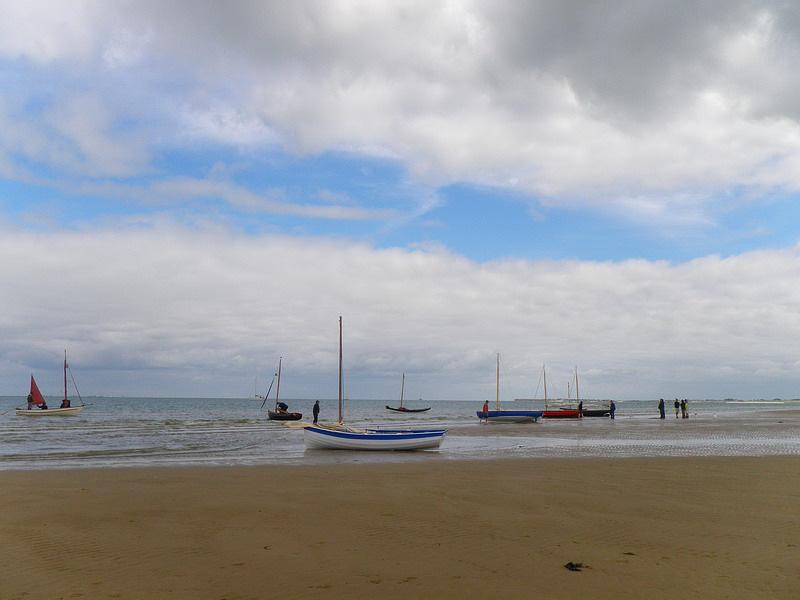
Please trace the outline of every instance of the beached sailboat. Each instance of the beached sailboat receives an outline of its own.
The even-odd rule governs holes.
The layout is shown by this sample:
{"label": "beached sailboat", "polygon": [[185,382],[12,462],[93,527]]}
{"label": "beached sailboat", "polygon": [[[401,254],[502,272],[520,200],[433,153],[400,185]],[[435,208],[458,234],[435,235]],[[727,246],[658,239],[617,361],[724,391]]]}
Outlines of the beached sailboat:
{"label": "beached sailboat", "polygon": [[[575,407],[575,405],[570,402],[568,405],[564,406],[553,405],[553,403],[548,404],[547,391],[547,384],[545,367],[543,364],[542,372],[544,384],[544,398],[545,408],[543,412],[543,417],[550,419],[571,419],[580,418],[581,415],[579,409]],[[576,383],[576,385],[576,395],[578,392]]]}
{"label": "beached sailboat", "polygon": [[428,411],[431,407],[412,409],[404,406],[404,388],[405,374],[403,373],[402,377],[400,403],[399,407],[392,407],[388,405],[385,406],[386,409],[397,412],[410,413],[419,413]]}
{"label": "beached sailboat", "polygon": [[504,410],[500,408],[499,392],[500,370],[500,356],[498,352],[496,366],[496,410],[478,411],[476,413],[479,419],[483,421],[497,423],[513,423],[536,422],[542,417],[543,411],[529,410]]}
{"label": "beached sailboat", "polygon": [[78,414],[83,410],[84,405],[73,376],[70,369],[70,376],[81,404],[77,406],[72,406],[68,396],[67,381],[67,372],[69,368],[67,361],[66,351],[65,349],[63,366],[64,372],[64,396],[59,407],[53,408],[47,407],[47,404],[37,385],[33,375],[31,375],[29,401],[27,407],[17,407],[15,410],[17,416],[31,416],[35,417],[46,416],[73,416]]}
{"label": "beached sailboat", "polygon": [[[296,412],[288,412],[288,405],[280,401],[279,396],[281,379],[282,363],[282,357],[280,357],[277,371],[275,377],[277,377],[276,396],[274,410],[268,410],[267,412],[269,420],[283,421],[296,421],[302,419],[302,413]],[[272,383],[264,398],[264,402],[262,402],[262,409],[266,402]]]}
{"label": "beached sailboat", "polygon": [[448,430],[442,429],[354,429],[345,426],[342,412],[343,384],[342,321],[340,316],[339,321],[339,375],[338,398],[338,422],[334,425],[309,425],[304,427],[304,440],[307,447],[317,449],[376,450],[412,450],[438,448]]}

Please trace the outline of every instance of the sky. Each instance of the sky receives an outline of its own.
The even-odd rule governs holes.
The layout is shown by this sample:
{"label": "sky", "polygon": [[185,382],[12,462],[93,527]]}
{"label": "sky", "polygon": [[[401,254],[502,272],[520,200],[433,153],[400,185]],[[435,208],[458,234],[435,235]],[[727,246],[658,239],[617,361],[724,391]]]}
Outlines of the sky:
{"label": "sky", "polygon": [[45,394],[58,394],[64,348],[83,395],[245,397],[267,386],[279,356],[284,356],[282,390],[288,397],[335,398],[339,315],[344,317],[346,392],[352,398],[394,398],[406,372],[406,397],[481,401],[494,396],[495,354],[501,353],[502,398],[532,397],[546,364],[550,394],[563,395],[576,366],[586,397],[617,398],[800,398],[800,80],[800,8],[786,2],[370,2],[0,1],[0,291],[0,395],[25,395],[32,372]]}

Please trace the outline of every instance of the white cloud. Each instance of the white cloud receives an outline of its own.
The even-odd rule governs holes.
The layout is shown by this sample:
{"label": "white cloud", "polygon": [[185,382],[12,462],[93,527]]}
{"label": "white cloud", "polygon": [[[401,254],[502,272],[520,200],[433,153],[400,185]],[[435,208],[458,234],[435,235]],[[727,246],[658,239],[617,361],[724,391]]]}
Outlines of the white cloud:
{"label": "white cloud", "polygon": [[[546,197],[550,202],[607,206],[645,218],[678,213],[677,222],[706,222],[709,198],[742,185],[761,193],[800,185],[796,164],[800,158],[800,98],[795,73],[800,51],[800,21],[792,8],[778,2],[752,3],[744,1],[713,3],[621,3],[588,6],[557,2],[501,3],[243,2],[197,6],[195,2],[81,3],[65,9],[59,3],[7,4],[10,16],[0,28],[0,55],[90,71],[102,80],[105,67],[118,72],[132,65],[145,65],[134,85],[152,86],[152,111],[169,119],[161,138],[195,144],[199,138],[236,145],[279,144],[293,152],[313,153],[336,149],[396,158],[420,181],[435,185],[457,181],[513,187]],[[104,169],[102,151],[85,155]],[[177,73],[180,86],[170,85]]]}
{"label": "white cloud", "polygon": [[567,380],[573,364],[586,371],[583,387],[591,396],[642,397],[680,395],[757,397],[797,395],[796,340],[800,334],[800,286],[800,248],[755,252],[727,258],[711,256],[678,265],[661,262],[508,261],[480,264],[439,249],[378,249],[345,241],[270,236],[245,237],[223,229],[189,230],[164,224],[107,230],[28,234],[7,230],[0,235],[0,308],[2,393],[19,393],[31,368],[40,369],[64,347],[69,348],[75,367],[81,366],[83,393],[204,394],[247,394],[255,372],[266,373],[277,354],[285,356],[295,374],[290,395],[334,395],[336,366],[336,317],[345,315],[346,362],[351,396],[392,394],[400,371],[412,373],[425,397],[480,399],[492,390],[494,351],[503,352],[505,398],[532,394],[540,364],[548,362],[554,384]]}

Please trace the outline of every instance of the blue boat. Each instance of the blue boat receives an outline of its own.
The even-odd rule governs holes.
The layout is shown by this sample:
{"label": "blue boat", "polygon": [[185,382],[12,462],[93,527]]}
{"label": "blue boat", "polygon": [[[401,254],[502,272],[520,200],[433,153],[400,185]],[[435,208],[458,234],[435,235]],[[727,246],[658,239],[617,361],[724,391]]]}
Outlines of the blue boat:
{"label": "blue boat", "polygon": [[[537,410],[504,410],[500,408],[499,392],[500,370],[500,356],[498,352],[496,364],[496,410],[476,411],[476,414],[481,421],[485,422],[508,423],[525,423],[536,422],[543,416],[543,411]],[[488,410],[488,402],[486,406]]]}
{"label": "blue boat", "polygon": [[476,411],[478,418],[484,421],[493,422],[506,422],[513,423],[536,422],[543,416],[543,411],[523,410],[491,410],[487,412]]}

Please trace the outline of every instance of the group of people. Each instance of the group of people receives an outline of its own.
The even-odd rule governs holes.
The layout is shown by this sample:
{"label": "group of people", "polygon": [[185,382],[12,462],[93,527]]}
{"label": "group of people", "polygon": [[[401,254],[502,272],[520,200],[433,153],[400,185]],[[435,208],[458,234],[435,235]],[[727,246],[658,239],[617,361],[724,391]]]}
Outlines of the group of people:
{"label": "group of people", "polygon": [[[675,418],[680,418],[689,418],[688,401],[687,399],[680,400],[676,397],[674,401]],[[659,401],[658,407],[661,419],[665,419],[666,415],[665,402],[662,397]]]}
{"label": "group of people", "polygon": [[[36,405],[33,401],[32,394],[28,394],[27,399],[27,410],[33,410]],[[64,398],[61,403],[60,408],[71,408],[71,403],[68,398]],[[49,408],[46,402],[46,400],[42,399],[42,403],[38,406],[42,410],[48,410]]]}

